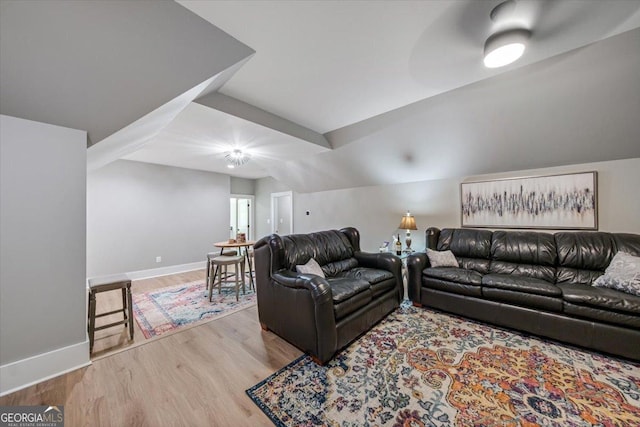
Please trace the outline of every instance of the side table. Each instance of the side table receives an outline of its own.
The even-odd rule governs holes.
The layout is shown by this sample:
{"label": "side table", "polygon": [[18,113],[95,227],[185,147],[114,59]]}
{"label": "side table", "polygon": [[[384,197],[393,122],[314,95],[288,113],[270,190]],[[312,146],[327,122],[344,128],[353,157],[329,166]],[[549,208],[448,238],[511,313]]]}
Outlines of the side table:
{"label": "side table", "polygon": [[400,255],[396,255],[394,252],[394,256],[398,257],[401,260],[402,264],[402,277],[404,290],[405,300],[409,298],[407,298],[408,292],[408,277],[407,260],[410,255],[417,253],[417,251],[412,252],[410,253],[402,251],[404,252]]}

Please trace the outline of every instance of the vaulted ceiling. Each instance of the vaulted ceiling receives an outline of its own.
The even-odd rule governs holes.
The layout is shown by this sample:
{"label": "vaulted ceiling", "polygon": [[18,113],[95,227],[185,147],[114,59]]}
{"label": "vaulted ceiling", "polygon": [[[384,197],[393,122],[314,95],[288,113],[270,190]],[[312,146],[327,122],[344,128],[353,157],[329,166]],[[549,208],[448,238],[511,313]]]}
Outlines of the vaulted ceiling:
{"label": "vaulted ceiling", "polygon": [[[640,1],[517,0],[507,17],[494,23],[488,16],[500,0],[364,1],[203,1],[155,2],[50,0],[46,2],[1,1],[0,6],[0,113],[89,131],[88,166],[93,169],[120,158],[219,172],[250,178],[272,176],[301,191],[403,182],[639,156],[640,114]],[[489,70],[482,65],[483,43],[491,33],[514,26],[529,28],[533,33],[523,59],[505,68]],[[223,153],[234,147],[248,149],[253,157],[249,164],[231,171],[227,169]]]}
{"label": "vaulted ceiling", "polygon": [[[472,0],[348,1],[274,1],[270,0],[218,1],[178,0],[179,3],[256,50],[256,55],[222,87],[221,92],[286,118],[320,133],[332,131],[426,98],[530,64],[640,26],[640,2],[623,0],[592,1],[576,0],[517,0],[512,14],[497,22],[490,20],[490,11],[503,0],[480,1]],[[482,62],[483,45],[488,36],[504,28],[515,26],[532,29],[532,35],[525,57],[511,66],[499,69],[487,69]]]}

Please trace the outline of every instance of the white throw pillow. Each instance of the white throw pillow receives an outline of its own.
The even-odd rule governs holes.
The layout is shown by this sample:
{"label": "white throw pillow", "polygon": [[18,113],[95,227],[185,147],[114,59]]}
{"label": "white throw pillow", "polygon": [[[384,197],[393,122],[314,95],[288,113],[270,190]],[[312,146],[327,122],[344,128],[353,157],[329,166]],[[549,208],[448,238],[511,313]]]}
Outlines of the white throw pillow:
{"label": "white throw pillow", "polygon": [[450,250],[446,251],[438,251],[432,250],[427,248],[426,251],[431,267],[459,267],[458,262],[454,255]]}
{"label": "white throw pillow", "polygon": [[311,258],[306,264],[302,265],[296,265],[296,269],[298,273],[307,274],[312,274],[317,275],[323,278],[325,278],[324,272],[323,272],[321,267],[314,258]]}
{"label": "white throw pillow", "polygon": [[604,287],[613,289],[635,295],[640,297],[640,257],[634,256],[624,252],[617,252],[606,269],[605,274],[597,278],[593,285],[597,287]]}

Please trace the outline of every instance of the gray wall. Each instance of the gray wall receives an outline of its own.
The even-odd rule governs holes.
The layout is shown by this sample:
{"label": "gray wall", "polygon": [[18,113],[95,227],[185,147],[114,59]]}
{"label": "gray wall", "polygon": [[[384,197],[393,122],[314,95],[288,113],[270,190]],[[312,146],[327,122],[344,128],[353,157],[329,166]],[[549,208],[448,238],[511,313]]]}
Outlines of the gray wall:
{"label": "gray wall", "polygon": [[256,179],[249,179],[230,176],[230,190],[231,194],[246,195],[255,195],[255,189]]}
{"label": "gray wall", "polygon": [[[228,239],[230,180],[227,175],[130,161],[119,160],[87,175],[87,277],[123,272],[130,272],[202,261],[206,260],[206,253],[214,250],[212,243]],[[154,262],[157,256],[162,256],[162,263]]]}
{"label": "gray wall", "polygon": [[86,338],[85,244],[86,236],[86,132],[19,119],[2,115],[0,121],[0,366],[71,345],[84,342]]}
{"label": "gray wall", "polygon": [[[361,245],[364,250],[376,251],[382,241],[391,239],[393,234],[400,233],[403,243],[405,231],[397,229],[403,214],[409,209],[416,217],[418,229],[412,233],[414,249],[423,249],[425,244],[424,233],[429,226],[446,227],[460,227],[460,182],[498,178],[540,175],[598,170],[599,227],[600,231],[640,233],[640,198],[637,187],[640,182],[640,158],[624,160],[592,163],[469,177],[364,187],[306,193],[294,193],[294,233],[301,233],[350,226],[354,226],[361,231]],[[270,193],[288,190],[287,186],[271,178],[257,180],[256,191],[256,218],[258,236],[270,234],[270,225],[266,222],[270,215]]]}

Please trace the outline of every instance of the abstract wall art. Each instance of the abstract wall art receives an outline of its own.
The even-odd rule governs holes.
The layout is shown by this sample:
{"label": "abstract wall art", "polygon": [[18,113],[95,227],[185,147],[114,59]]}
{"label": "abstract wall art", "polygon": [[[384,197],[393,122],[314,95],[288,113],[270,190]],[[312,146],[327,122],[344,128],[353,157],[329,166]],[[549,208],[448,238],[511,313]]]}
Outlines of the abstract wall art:
{"label": "abstract wall art", "polygon": [[461,217],[462,227],[487,228],[531,228],[554,229],[582,229],[597,230],[597,171],[556,175],[504,179],[476,182],[461,183]]}

